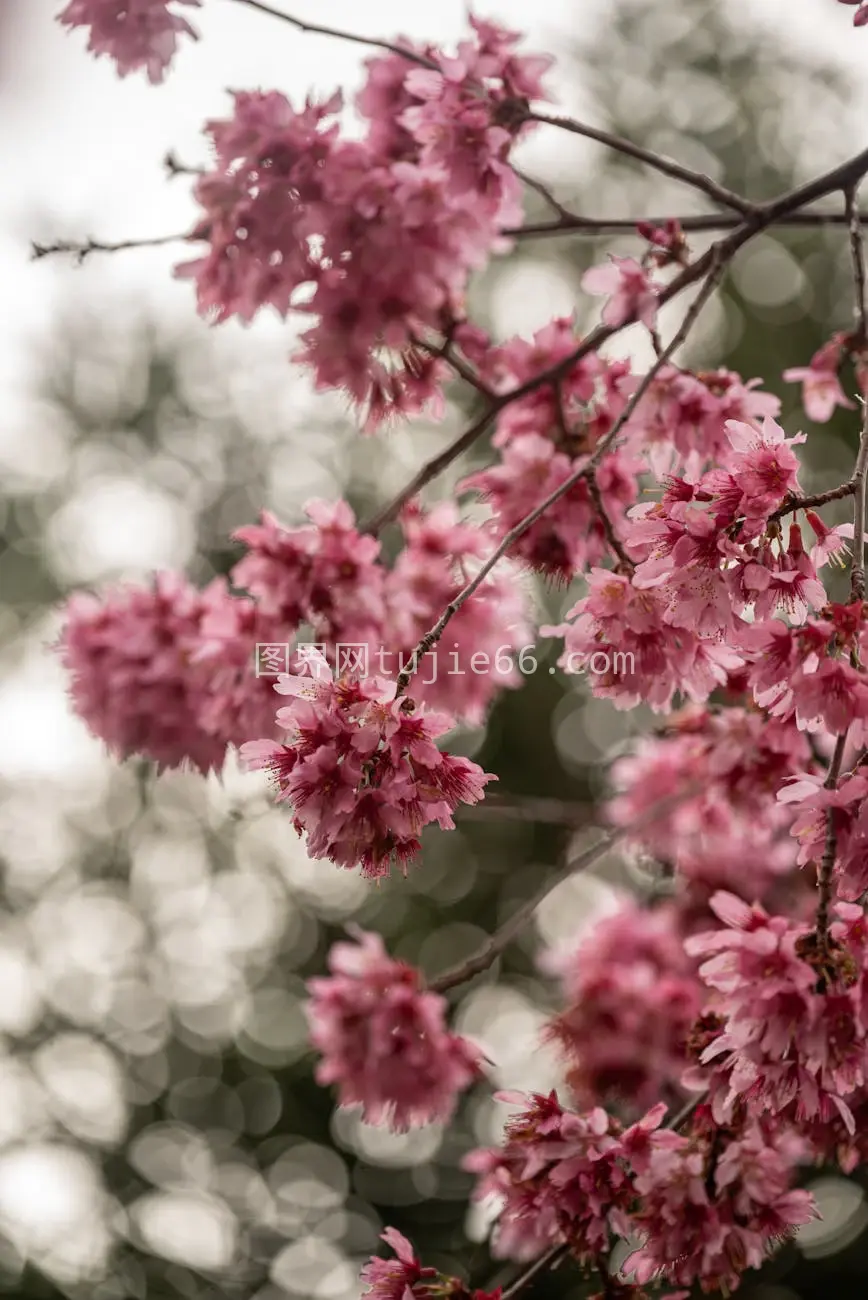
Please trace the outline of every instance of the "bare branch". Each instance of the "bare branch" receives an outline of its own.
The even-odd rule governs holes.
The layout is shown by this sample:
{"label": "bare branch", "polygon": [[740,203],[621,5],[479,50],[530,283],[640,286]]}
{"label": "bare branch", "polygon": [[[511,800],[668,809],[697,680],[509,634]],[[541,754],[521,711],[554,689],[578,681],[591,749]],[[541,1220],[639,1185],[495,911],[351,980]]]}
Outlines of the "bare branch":
{"label": "bare branch", "polygon": [[854,314],[857,322],[857,338],[859,342],[868,342],[868,316],[866,316],[866,272],[863,239],[856,194],[856,185],[851,185],[845,191],[845,213],[848,223],[851,254],[852,259],[856,301]]}
{"label": "bare branch", "polygon": [[487,970],[520,932],[542,902],[559,884],[591,866],[621,840],[635,835],[698,793],[699,787],[691,786],[676,795],[656,803],[630,825],[613,830],[550,876],[541,886],[482,946],[479,951],[453,969],[436,978],[428,987],[433,991],[442,993]]}
{"label": "bare branch", "polygon": [[663,174],[687,184],[723,205],[744,216],[759,212],[759,207],[724,187],[705,175],[652,151],[610,133],[569,118],[552,116],[541,113],[529,112],[526,120],[556,127],[593,140],[623,154],[646,164]]}
{"label": "bare branch", "polygon": [[38,260],[57,254],[70,254],[75,256],[81,265],[92,252],[111,253],[142,248],[159,247],[186,240],[189,234],[185,233],[139,239],[127,240],[116,242],[103,242],[88,238],[85,242],[67,241],[59,241],[49,245],[43,245],[34,241],[31,245],[31,260]]}
{"label": "bare branch", "polygon": [[381,39],[362,36],[337,29],[301,20],[258,0],[236,0],[236,2],[269,16],[274,17],[289,24],[301,32],[322,35],[364,46],[378,48],[404,58],[413,63],[429,69],[437,70],[437,64],[425,57],[398,45]]}
{"label": "bare branch", "polygon": [[[532,238],[563,235],[582,235],[593,237],[610,234],[627,233],[637,234],[637,227],[640,222],[653,226],[664,226],[667,221],[675,221],[685,233],[712,233],[735,229],[741,224],[741,217],[733,214],[686,215],[673,217],[651,216],[606,219],[580,216],[567,211],[542,184],[522,175],[522,179],[545,198],[561,215],[559,221],[528,223],[521,226],[504,228],[501,232],[504,236],[518,238]],[[811,229],[849,225],[847,215],[839,213],[805,213],[797,212],[780,218],[769,225],[779,228],[804,228]]]}

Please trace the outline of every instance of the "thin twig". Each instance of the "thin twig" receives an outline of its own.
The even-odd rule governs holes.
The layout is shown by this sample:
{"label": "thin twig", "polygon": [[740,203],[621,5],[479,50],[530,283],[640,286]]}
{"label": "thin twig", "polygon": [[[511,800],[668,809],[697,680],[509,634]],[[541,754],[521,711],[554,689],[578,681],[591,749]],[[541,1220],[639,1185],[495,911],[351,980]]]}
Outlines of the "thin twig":
{"label": "thin twig", "polygon": [[205,174],[205,169],[200,167],[196,167],[183,163],[177,156],[172,149],[165,156],[163,160],[163,165],[170,177],[173,178],[179,176],[200,176]]}
{"label": "thin twig", "polygon": [[496,396],[489,387],[481,380],[472,368],[455,351],[451,341],[447,338],[445,342],[439,345],[427,342],[411,334],[411,341],[414,346],[424,351],[433,357],[442,359],[454,370],[457,375],[489,401]]}
{"label": "thin twig", "polygon": [[770,522],[781,518],[800,509],[808,509],[824,505],[832,501],[842,499],[855,493],[857,484],[853,478],[835,488],[816,494],[799,497],[792,497],[768,517]]}
{"label": "thin twig", "polygon": [[450,620],[478,589],[498,562],[533,525],[545,513],[583,479],[589,479],[612,446],[631,417],[658,373],[686,337],[704,305],[722,276],[725,263],[713,260],[712,268],[677,332],[639,384],[610,431],[597,445],[593,453],[546,498],[507,533],[473,578],[450,602],[432,628],[422,637],[408,663],[397,677],[397,695],[402,695],[423,657],[440,639]]}
{"label": "thin twig", "polygon": [[690,1098],[674,1116],[663,1125],[664,1129],[669,1129],[673,1131],[677,1131],[681,1129],[693,1115],[698,1106],[702,1103],[706,1095],[705,1090]]}
{"label": "thin twig", "polygon": [[566,1244],[562,1244],[552,1247],[535,1261],[524,1268],[509,1286],[501,1294],[501,1300],[511,1300],[529,1283],[541,1272],[547,1268],[555,1266],[557,1262],[568,1254],[569,1248]]}
{"label": "thin twig", "polygon": [[854,314],[857,322],[856,340],[863,343],[868,342],[868,316],[866,316],[866,275],[863,239],[856,194],[856,184],[845,188],[845,214],[848,222],[856,301]]}
{"label": "thin twig", "polygon": [[539,889],[484,943],[478,951],[454,968],[433,980],[428,987],[433,991],[442,993],[487,970],[514,939],[548,895],[561,883],[591,866],[621,840],[634,836],[698,793],[698,787],[691,786],[675,795],[656,803],[628,826],[620,827],[609,832],[595,844],[568,861],[543,882]]}
{"label": "thin twig", "polygon": [[602,525],[608,546],[617,558],[620,569],[625,573],[632,573],[635,567],[635,563],[626,551],[615,530],[614,525],[606,509],[599,486],[596,479],[596,475],[592,473],[587,478],[588,489],[594,503],[596,511]]}
{"label": "thin twig", "polygon": [[360,531],[375,535],[397,518],[404,506],[423,488],[477,441],[487,429],[498,413],[508,403],[502,398],[498,398],[464,431],[442,451],[425,463],[422,467],[395,497],[365,523]]}
{"label": "thin twig", "polygon": [[[513,172],[523,183],[540,195],[551,208],[557,212],[561,222],[569,223],[577,219],[555,198],[547,185],[525,173],[517,167],[512,166]],[[515,234],[523,232],[524,226],[501,232],[505,234]]]}
{"label": "thin twig", "polygon": [[530,823],[573,826],[577,830],[586,823],[591,810],[589,806],[550,798],[510,795],[500,796],[490,793],[481,803],[463,808],[461,812],[462,818],[508,820]]}
{"label": "thin twig", "polygon": [[852,481],[854,485],[855,496],[854,517],[854,530],[851,573],[851,600],[862,600],[865,595],[865,527],[866,505],[866,470],[868,470],[868,401],[863,400],[863,419],[859,450]]}
{"label": "thin twig", "polygon": [[31,259],[35,261],[56,254],[72,254],[76,256],[79,264],[83,263],[87,256],[95,252],[110,253],[135,249],[157,247],[184,241],[190,236],[186,233],[114,242],[103,242],[88,238],[85,242],[65,241],[58,241],[50,245],[44,245],[34,241],[31,245]]}
{"label": "thin twig", "polygon": [[683,182],[743,216],[755,213],[759,207],[714,181],[709,177],[651,150],[646,149],[611,133],[568,118],[547,115],[543,113],[528,112],[526,121],[553,126],[593,140],[648,165],[661,173]]}
{"label": "thin twig", "polygon": [[[639,222],[660,228],[671,220],[676,222],[685,233],[716,233],[737,228],[743,221],[738,214],[683,215],[674,217],[598,218],[580,216],[567,211],[542,183],[517,173],[525,182],[542,195],[561,216],[558,221],[528,223],[515,227],[504,228],[501,232],[506,237],[527,239],[564,235],[585,235],[591,237],[625,232],[636,234]],[[780,217],[770,225],[776,227],[810,229],[850,225],[845,213],[793,213]]]}
{"label": "thin twig", "polygon": [[[830,807],[827,812],[826,838],[824,854],[818,873],[818,901],[816,921],[816,931],[818,943],[823,950],[827,950],[829,937],[828,931],[832,889],[832,881],[837,842],[837,829],[836,808]],[[849,728],[838,736],[833,755],[824,784],[825,789],[832,790],[836,788],[839,777]]]}
{"label": "thin twig", "polygon": [[286,22],[301,32],[322,35],[357,44],[381,49],[399,56],[428,69],[438,70],[436,63],[425,57],[398,45],[381,39],[362,36],[337,29],[301,20],[258,0],[236,0],[236,2],[262,13]]}

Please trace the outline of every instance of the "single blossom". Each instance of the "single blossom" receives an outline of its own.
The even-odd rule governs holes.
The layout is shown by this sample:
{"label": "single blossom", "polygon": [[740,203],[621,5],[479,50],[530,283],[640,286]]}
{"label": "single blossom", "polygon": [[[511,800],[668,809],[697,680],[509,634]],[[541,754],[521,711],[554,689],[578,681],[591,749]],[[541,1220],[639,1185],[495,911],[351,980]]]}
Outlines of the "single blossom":
{"label": "single blossom", "polygon": [[655,326],[658,301],[658,289],[652,284],[647,270],[633,258],[610,256],[609,265],[593,267],[584,274],[580,286],[588,293],[607,296],[608,300],[601,315],[605,324],[616,327],[631,319],[639,321],[651,329]]}

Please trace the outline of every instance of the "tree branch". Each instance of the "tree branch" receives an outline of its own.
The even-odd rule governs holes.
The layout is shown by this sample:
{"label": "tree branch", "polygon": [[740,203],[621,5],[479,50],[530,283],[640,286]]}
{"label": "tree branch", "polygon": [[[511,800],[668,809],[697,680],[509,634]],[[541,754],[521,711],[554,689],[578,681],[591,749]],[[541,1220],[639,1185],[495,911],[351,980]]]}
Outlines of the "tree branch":
{"label": "tree branch", "polygon": [[[685,316],[681,326],[639,384],[610,431],[597,445],[593,453],[556,489],[507,533],[470,582],[453,598],[435,624],[421,639],[408,664],[398,676],[396,694],[403,694],[422,658],[440,639],[450,620],[483,583],[496,564],[545,512],[572,489],[582,479],[589,479],[632,415],[658,373],[685,338],[723,273],[725,262],[715,255],[705,282]],[[550,372],[553,379],[559,378],[559,373]]]}
{"label": "tree branch", "polygon": [[[800,208],[857,182],[868,172],[868,150],[864,150],[847,161],[812,181],[753,209],[727,236],[713,245],[661,291],[658,301],[662,306],[710,271],[719,259],[727,263],[741,247],[767,228],[789,218]],[[596,351],[611,338],[636,321],[632,315],[617,326],[598,325],[566,358],[510,391],[499,396],[489,409],[443,452],[424,465],[405,488],[366,525],[365,531],[373,533],[397,516],[404,504],[474,443],[503,408],[546,384],[555,382],[568,373],[584,356]],[[843,223],[845,217],[837,217],[837,224]]]}
{"label": "tree branch", "polygon": [[[624,232],[636,234],[639,222],[662,227],[668,220],[675,220],[685,233],[712,233],[735,229],[741,224],[742,218],[737,215],[722,214],[620,218],[611,219],[584,217],[567,212],[541,183],[517,173],[532,188],[539,192],[561,215],[559,221],[528,223],[521,226],[504,228],[501,232],[504,236],[516,238],[533,238],[569,234],[593,237]],[[793,213],[770,223],[773,227],[810,229],[850,225],[845,213]]]}
{"label": "tree branch", "polygon": [[352,43],[381,49],[399,56],[428,69],[438,70],[437,64],[425,57],[398,45],[378,38],[370,38],[329,27],[300,20],[259,0],[235,0],[235,2],[285,22],[302,32],[327,36]]}
{"label": "tree branch", "polygon": [[854,313],[857,323],[857,340],[863,343],[868,342],[868,316],[866,316],[866,275],[863,239],[856,194],[856,184],[845,189],[845,214],[848,222],[850,246],[853,269],[856,301]]}
{"label": "tree branch", "polygon": [[717,183],[707,176],[653,151],[644,148],[609,132],[592,127],[570,118],[551,116],[543,113],[529,112],[526,117],[527,121],[553,126],[598,142],[616,151],[646,164],[663,174],[687,184],[723,205],[744,216],[759,212],[759,207]]}
{"label": "tree branch", "polygon": [[431,991],[442,993],[487,970],[520,932],[542,902],[559,884],[594,864],[619,841],[635,835],[698,793],[699,786],[691,786],[676,795],[656,803],[630,825],[613,830],[550,876],[482,946],[477,952],[454,968],[433,980],[428,986]]}
{"label": "tree branch", "polygon": [[157,247],[183,241],[188,238],[188,233],[183,233],[133,240],[127,240],[116,242],[102,242],[89,238],[85,242],[59,241],[50,245],[45,245],[32,241],[31,246],[31,260],[38,260],[59,253],[72,254],[76,256],[79,264],[83,263],[87,256],[95,252],[110,253],[141,248]]}

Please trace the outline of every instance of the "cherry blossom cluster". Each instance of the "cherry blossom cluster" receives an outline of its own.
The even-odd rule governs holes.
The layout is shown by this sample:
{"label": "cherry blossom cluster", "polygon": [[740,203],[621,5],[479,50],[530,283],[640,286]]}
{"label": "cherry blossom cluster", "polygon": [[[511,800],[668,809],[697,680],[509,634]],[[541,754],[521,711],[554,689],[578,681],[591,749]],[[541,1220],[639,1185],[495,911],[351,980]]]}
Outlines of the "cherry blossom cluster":
{"label": "cherry blossom cluster", "polygon": [[508,164],[509,152],[523,128],[527,103],[544,95],[540,78],[551,60],[515,54],[518,36],[471,16],[472,37],[448,58],[434,48],[413,49],[421,68],[396,53],[372,61],[355,106],[368,125],[362,140],[344,138],[336,118],[343,102],[339,93],[320,104],[308,100],[298,111],[280,92],[235,93],[233,117],[208,124],[216,165],[197,180],[194,192],[204,214],[190,238],[208,242],[208,253],[178,267],[178,275],[195,279],[200,310],[220,321],[236,315],[247,321],[267,305],[284,315],[292,308],[314,318],[296,359],[311,368],[318,388],[340,388],[366,411],[367,427],[428,407],[442,409],[442,385],[449,368],[424,345],[462,321],[468,276],[504,245],[500,230],[521,219],[520,183]]}
{"label": "cherry blossom cluster", "polygon": [[685,924],[677,906],[667,903],[649,911],[628,900],[613,914],[600,920],[578,946],[545,956],[544,969],[559,976],[563,1008],[547,1026],[547,1035],[557,1044],[567,1064],[566,1085],[579,1107],[602,1103],[642,1110],[664,1095],[673,1095],[689,1062],[687,1040],[705,1001],[695,965],[684,950]]}
{"label": "cherry blossom cluster", "polygon": [[416,1255],[410,1242],[395,1228],[386,1228],[381,1237],[394,1253],[395,1259],[371,1258],[362,1271],[362,1280],[365,1285],[365,1295],[371,1300],[436,1300],[444,1296],[452,1300],[500,1300],[501,1288],[496,1288],[490,1291],[470,1288],[457,1278],[444,1276],[435,1269],[423,1266]]}
{"label": "cherry blossom cluster", "polygon": [[[864,562],[868,432],[868,309],[855,189],[868,171],[862,154],[807,188],[749,208],[705,175],[543,110],[550,58],[523,51],[520,35],[474,14],[456,49],[378,39],[351,107],[339,93],[292,103],[281,90],[235,91],[228,114],[205,124],[213,161],[193,182],[199,217],[186,239],[201,251],[178,267],[211,321],[252,320],[267,308],[308,317],[295,360],[362,414],[364,433],[398,417],[445,415],[449,382],[461,381],[483,405],[482,415],[366,524],[342,500],[306,502],[303,522],[281,522],[268,511],[234,535],[243,552],[228,574],[201,590],[176,573],[69,599],[59,646],[76,712],[116,757],[219,772],[230,747],[267,778],[309,856],[380,881],[419,859],[425,828],[450,831],[462,809],[481,800],[494,775],[439,746],[456,722],[483,725],[501,692],[522,685],[508,648],[562,640],[561,666],[619,711],[648,705],[658,724],[612,763],[604,812],[612,834],[654,862],[671,896],[631,900],[540,965],[560,987],[540,1040],[558,1048],[563,1081],[555,1091],[500,1094],[516,1108],[499,1143],[465,1158],[479,1197],[495,1203],[492,1254],[537,1267],[554,1250],[602,1280],[601,1296],[641,1300],[657,1285],[728,1292],[817,1213],[810,1193],[796,1186],[805,1169],[833,1160],[847,1173],[868,1159],[868,611]],[[591,134],[749,218],[696,256],[677,220],[635,222],[636,251],[584,269],[582,306],[525,337],[495,338],[468,315],[472,277],[522,236],[523,178],[513,164],[514,147],[540,127]],[[318,1080],[367,1122],[398,1130],[451,1120],[470,1087],[486,1083],[484,1049],[451,1030],[444,992],[489,969],[535,908],[533,898],[467,962],[431,980],[359,928],[329,950],[327,975],[309,978],[307,1011]],[[833,490],[806,495],[805,434],[759,379],[674,359],[698,312],[741,246],[776,220],[837,192],[846,194],[857,320],[779,378],[800,385],[805,418],[820,426],[835,417],[863,425],[852,477]],[[159,82],[171,63],[197,0],[72,0],[58,16],[65,28],[85,28],[91,52]],[[499,1300],[499,1289],[480,1290],[425,1265],[399,1231],[382,1234],[395,1258],[370,1260],[362,1274],[372,1300]],[[490,453],[457,483],[456,500],[424,505],[419,492],[490,430]],[[252,669],[257,645],[300,645],[304,636],[318,645],[300,672],[260,678]],[[559,624],[537,626],[533,583],[580,584]],[[490,670],[423,678],[419,662],[440,644]],[[630,326],[652,343],[655,360],[643,371],[603,346]],[[367,676],[340,661],[345,645],[397,656],[397,676]],[[664,343],[660,309],[693,286],[680,331]],[[552,233],[587,223],[556,204]],[[388,560],[380,535],[396,524],[401,544]],[[634,1244],[619,1270],[612,1251],[618,1237]],[[850,523],[823,510],[846,500]],[[861,27],[868,4],[846,0]]]}
{"label": "cherry blossom cluster", "polygon": [[[795,867],[795,848],[788,834],[794,825],[793,809],[773,799],[775,792],[794,789],[787,782],[813,768],[814,760],[807,738],[790,720],[782,724],[751,704],[734,706],[690,705],[668,719],[665,732],[638,740],[630,754],[615,761],[610,774],[618,792],[607,807],[612,823],[627,828],[675,788],[692,793],[643,832],[642,843],[661,862],[669,864],[686,884],[734,888],[748,896],[763,897],[771,885]],[[730,677],[727,684],[736,688],[744,682]]]}
{"label": "cherry blossom cluster", "polygon": [[575,1259],[598,1266],[607,1258],[612,1234],[638,1239],[641,1244],[624,1262],[619,1273],[641,1285],[656,1279],[686,1287],[698,1284],[706,1291],[737,1286],[745,1267],[759,1267],[770,1247],[817,1215],[810,1193],[792,1188],[795,1146],[757,1121],[727,1130],[717,1129],[702,1111],[697,1113],[689,1135],[661,1127],[666,1107],[658,1104],[628,1128],[600,1107],[583,1113],[565,1109],[554,1091],[548,1095],[504,1093],[499,1098],[523,1108],[508,1119],[503,1147],[475,1151],[465,1158],[465,1167],[478,1175],[477,1196],[495,1199],[501,1206],[494,1243],[497,1255],[530,1260],[552,1246],[567,1246]]}
{"label": "cherry blossom cluster", "polygon": [[121,77],[143,69],[152,85],[160,83],[176,52],[179,37],[186,36],[197,40],[199,36],[181,10],[183,6],[200,7],[203,0],[71,0],[59,16],[59,21],[69,28],[86,28],[88,32],[88,48],[96,57],[107,56],[113,60]]}
{"label": "cherry blossom cluster", "polygon": [[317,1068],[317,1081],[324,1085],[338,1084],[340,1106],[360,1106],[362,1118],[369,1124],[385,1124],[397,1132],[434,1121],[447,1122],[452,1116],[459,1092],[481,1077],[481,1051],[467,1040],[445,1030],[446,999],[422,988],[419,974],[411,965],[389,958],[380,935],[354,930],[355,943],[335,943],[328,955],[331,976],[312,978],[307,985],[311,996],[307,1009],[312,1044],[323,1056]]}
{"label": "cherry blossom cluster", "polygon": [[441,752],[433,741],[452,727],[447,715],[427,712],[410,698],[396,695],[396,684],[376,677],[363,680],[346,676],[334,679],[325,659],[313,653],[308,662],[311,676],[282,674],[274,690],[291,698],[289,704],[277,712],[277,724],[287,733],[285,741],[251,740],[241,746],[241,757],[251,769],[265,769],[272,778],[279,799],[290,803],[295,829],[305,837],[306,850],[313,859],[326,858],[345,868],[360,866],[365,877],[387,876],[394,862],[404,867],[419,852],[421,828],[435,821],[443,830],[455,827],[452,815],[460,804],[474,804],[482,798],[485,784],[495,778],[470,760]]}

